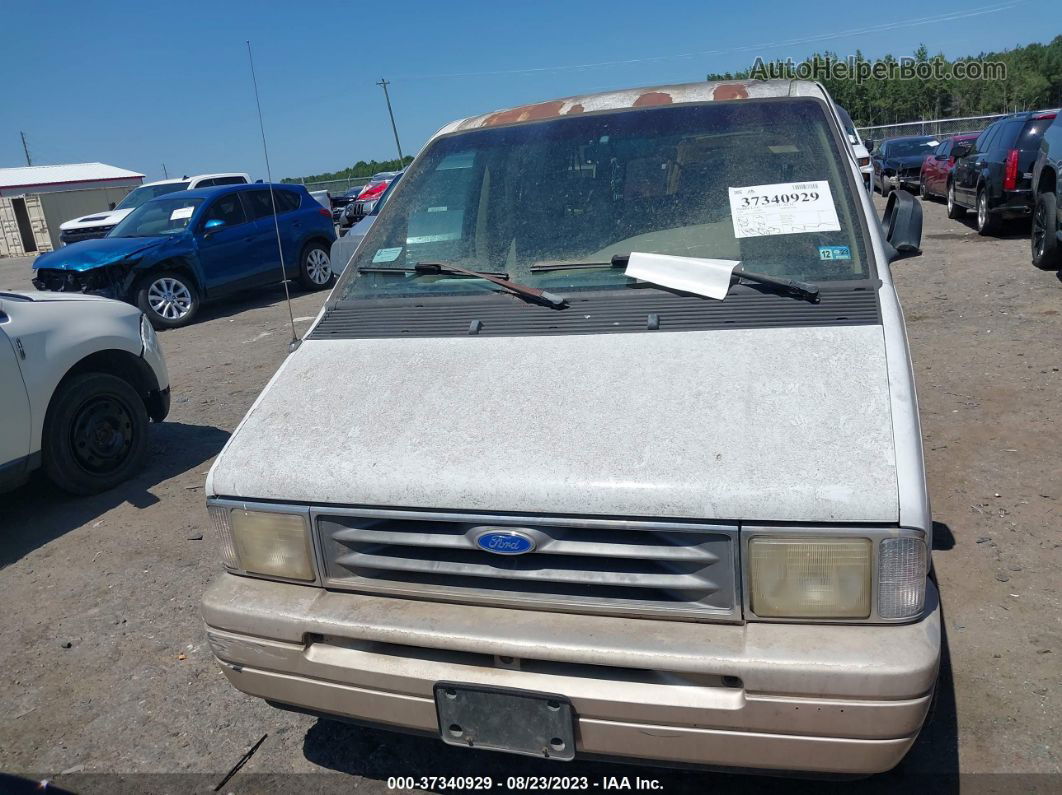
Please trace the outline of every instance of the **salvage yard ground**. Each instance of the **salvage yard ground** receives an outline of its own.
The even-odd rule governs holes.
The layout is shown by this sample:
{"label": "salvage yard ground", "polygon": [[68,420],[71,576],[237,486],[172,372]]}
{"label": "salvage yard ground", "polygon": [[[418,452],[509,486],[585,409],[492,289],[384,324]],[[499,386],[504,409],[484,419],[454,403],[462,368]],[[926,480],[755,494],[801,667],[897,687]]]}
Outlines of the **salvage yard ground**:
{"label": "salvage yard ground", "polygon": [[[248,294],[243,301],[204,310],[198,323],[160,334],[171,372],[174,405],[167,422],[152,427],[151,453],[141,477],[109,493],[84,499],[64,496],[41,478],[0,499],[0,591],[4,611],[0,666],[0,771],[43,777],[79,792],[212,790],[264,734],[265,739],[224,791],[387,791],[388,776],[479,775],[573,775],[659,778],[667,791],[706,792],[740,786],[778,792],[791,786],[782,781],[587,763],[558,764],[451,749],[432,739],[402,736],[278,711],[231,688],[210,656],[198,611],[199,597],[221,566],[202,500],[205,473],[228,436],[284,357],[289,336],[282,288]],[[888,775],[851,785],[851,791],[880,791],[914,783],[905,776],[995,773],[1027,774],[1019,778],[973,777],[968,783],[980,791],[1059,791],[1062,783],[1062,279],[1030,266],[1027,232],[1016,226],[999,239],[978,237],[969,223],[948,221],[941,204],[927,203],[922,257],[899,262],[893,269],[905,312],[916,373],[934,518],[934,558],[943,600],[948,655],[934,718],[901,766]],[[31,289],[29,259],[0,259],[0,289]],[[326,296],[296,292],[293,301],[297,325],[304,332]],[[290,779],[284,773],[332,773],[331,777]],[[799,783],[799,790],[822,791],[819,784]],[[142,778],[148,772],[186,775]]]}

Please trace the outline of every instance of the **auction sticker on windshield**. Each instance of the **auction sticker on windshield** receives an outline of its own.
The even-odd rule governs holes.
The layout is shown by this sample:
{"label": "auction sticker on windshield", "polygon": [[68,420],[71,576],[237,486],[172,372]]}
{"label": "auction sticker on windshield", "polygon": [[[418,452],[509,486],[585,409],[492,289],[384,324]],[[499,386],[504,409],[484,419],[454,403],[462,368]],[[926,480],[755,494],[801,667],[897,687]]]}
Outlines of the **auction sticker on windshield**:
{"label": "auction sticker on windshield", "polygon": [[170,221],[190,218],[196,207],[190,206],[188,207],[181,207],[173,210],[170,217]]}
{"label": "auction sticker on windshield", "polygon": [[401,253],[403,247],[395,247],[393,248],[382,248],[377,250],[372,259],[372,263],[384,263],[396,261]]}
{"label": "auction sticker on windshield", "polygon": [[735,237],[740,238],[831,231],[840,231],[840,226],[829,183],[824,180],[806,182],[784,183],[729,188],[729,198]]}

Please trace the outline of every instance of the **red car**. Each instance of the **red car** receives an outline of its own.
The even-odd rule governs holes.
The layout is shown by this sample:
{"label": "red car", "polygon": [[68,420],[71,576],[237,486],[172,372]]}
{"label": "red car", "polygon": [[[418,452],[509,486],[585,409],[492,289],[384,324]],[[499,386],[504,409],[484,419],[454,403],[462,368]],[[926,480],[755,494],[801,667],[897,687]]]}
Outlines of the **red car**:
{"label": "red car", "polygon": [[934,197],[942,198],[946,195],[948,175],[956,160],[966,154],[979,132],[957,134],[943,139],[935,151],[924,158],[920,174],[920,194],[923,199]]}

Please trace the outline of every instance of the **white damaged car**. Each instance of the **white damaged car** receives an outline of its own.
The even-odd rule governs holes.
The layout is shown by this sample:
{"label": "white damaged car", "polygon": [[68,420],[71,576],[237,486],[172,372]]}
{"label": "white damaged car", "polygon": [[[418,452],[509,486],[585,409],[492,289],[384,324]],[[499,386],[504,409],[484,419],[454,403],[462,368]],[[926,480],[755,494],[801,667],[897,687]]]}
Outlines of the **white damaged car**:
{"label": "white damaged car", "polygon": [[106,491],[140,471],[146,453],[149,419],[160,423],[169,412],[170,386],[165,361],[153,328],[139,309],[118,301],[76,293],[39,293],[0,292],[0,492],[17,486],[40,467],[58,487],[78,495]]}
{"label": "white damaged car", "polygon": [[933,698],[941,647],[939,601],[931,573],[931,524],[912,368],[890,264],[919,250],[922,210],[911,195],[895,194],[879,223],[832,99],[815,82],[767,81],[675,85],[573,97],[484,114],[445,125],[419,153],[356,252],[308,336],[283,364],[216,459],[207,481],[208,506],[222,541],[224,571],[203,597],[209,645],[233,685],[276,706],[434,736],[447,744],[565,760],[586,755],[633,761],[866,775],[896,766],[916,739]]}

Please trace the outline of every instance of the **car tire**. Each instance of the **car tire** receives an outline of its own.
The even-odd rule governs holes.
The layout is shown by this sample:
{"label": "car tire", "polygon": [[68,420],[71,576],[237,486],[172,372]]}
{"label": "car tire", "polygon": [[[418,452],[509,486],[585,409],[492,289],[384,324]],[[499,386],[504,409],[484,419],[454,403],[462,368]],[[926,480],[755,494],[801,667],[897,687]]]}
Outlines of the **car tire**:
{"label": "car tire", "polygon": [[982,236],[986,236],[992,234],[996,229],[998,225],[997,219],[991,215],[988,209],[987,200],[987,192],[983,189],[978,192],[976,203],[976,226],[978,234]]}
{"label": "car tire", "polygon": [[146,452],[149,420],[143,399],[127,381],[107,373],[87,373],[68,378],[61,383],[50,404],[46,416],[42,440],[43,467],[48,478],[60,489],[75,494],[95,494],[112,488],[139,472]]}
{"label": "car tire", "polygon": [[181,327],[190,323],[197,313],[200,303],[197,289],[193,281],[182,273],[170,271],[160,271],[151,273],[141,279],[136,289],[136,304],[147,317],[155,329],[165,329]]}
{"label": "car tire", "polygon": [[327,246],[320,242],[310,242],[303,250],[300,256],[299,279],[302,286],[309,290],[320,290],[330,288],[334,283],[335,275],[331,268],[330,254]]}
{"label": "car tire", "polygon": [[1047,270],[1062,268],[1062,249],[1059,245],[1057,235],[1058,230],[1057,219],[1057,199],[1055,194],[1045,192],[1038,195],[1033,214],[1031,238],[1032,262],[1036,267]]}
{"label": "car tire", "polygon": [[957,203],[955,197],[954,183],[949,181],[947,189],[947,218],[955,220],[963,218],[967,211]]}

